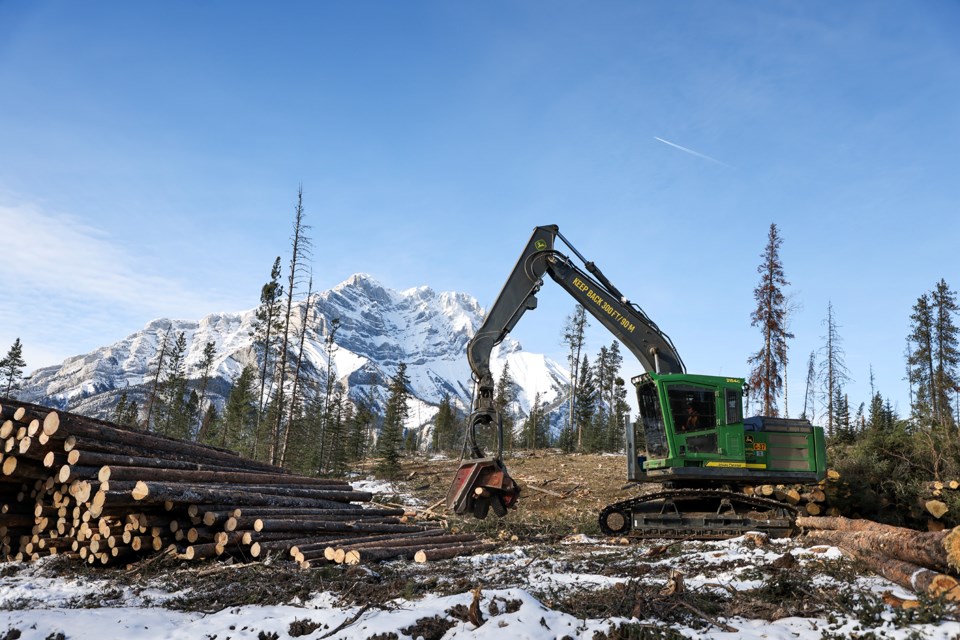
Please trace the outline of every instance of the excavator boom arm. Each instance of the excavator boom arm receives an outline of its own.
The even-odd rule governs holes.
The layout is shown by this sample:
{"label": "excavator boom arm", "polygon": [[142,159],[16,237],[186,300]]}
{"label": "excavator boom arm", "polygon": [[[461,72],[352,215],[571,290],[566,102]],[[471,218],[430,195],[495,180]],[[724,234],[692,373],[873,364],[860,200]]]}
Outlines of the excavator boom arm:
{"label": "excavator boom arm", "polygon": [[[557,225],[537,226],[514,268],[467,349],[469,363],[479,387],[475,410],[487,410],[491,407],[494,382],[490,368],[490,359],[493,348],[506,337],[526,311],[536,308],[536,295],[543,283],[543,276],[548,275],[565,290],[633,353],[648,372],[669,373],[684,373],[685,367],[670,338],[637,306],[629,302],[592,262],[587,261],[560,233]],[[558,237],[584,264],[586,271],[553,247]]]}

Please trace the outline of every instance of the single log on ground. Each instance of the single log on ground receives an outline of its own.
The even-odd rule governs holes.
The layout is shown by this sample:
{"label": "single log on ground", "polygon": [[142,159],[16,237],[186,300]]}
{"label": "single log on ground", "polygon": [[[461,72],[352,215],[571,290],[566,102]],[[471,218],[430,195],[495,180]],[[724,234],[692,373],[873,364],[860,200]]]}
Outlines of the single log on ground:
{"label": "single log on ground", "polygon": [[470,555],[478,553],[485,553],[496,549],[497,545],[490,543],[478,543],[476,544],[460,545],[446,548],[428,549],[419,550],[414,556],[414,560],[419,563],[437,560],[448,559],[465,555]]}
{"label": "single log on ground", "polygon": [[855,553],[856,557],[862,561],[873,571],[894,583],[915,593],[925,593],[933,597],[943,596],[946,600],[960,601],[960,583],[951,576],[924,568],[911,563],[886,556],[879,553],[864,550]]}
{"label": "single log on ground", "polygon": [[825,530],[854,531],[861,531],[868,530],[884,532],[901,532],[906,529],[865,519],[856,519],[841,517],[799,517],[795,520],[797,525],[806,529]]}
{"label": "single log on ground", "polygon": [[941,572],[960,567],[960,533],[955,534],[953,530],[938,532],[919,532],[914,530],[891,527],[894,531],[861,530],[857,531],[827,530],[807,531],[806,538],[815,542],[829,544],[859,553],[869,552],[886,556]]}
{"label": "single log on ground", "polygon": [[350,541],[339,543],[330,543],[321,550],[314,545],[297,547],[291,550],[291,555],[299,562],[321,558],[339,564],[356,564],[347,561],[348,556],[357,561],[362,557],[365,561],[372,558],[368,555],[364,556],[363,552],[369,549],[389,549],[394,550],[408,547],[413,552],[421,549],[475,542],[477,538],[472,534],[446,535],[432,535],[424,534],[406,534],[406,538],[396,535],[375,536],[368,538],[360,538]]}
{"label": "single log on ground", "polygon": [[406,533],[391,533],[376,535],[368,535],[361,538],[355,536],[335,538],[324,542],[316,540],[297,546],[297,550],[304,553],[312,553],[316,551],[333,551],[346,545],[359,542],[381,542],[387,540],[400,540],[410,538],[422,539],[445,535],[447,531],[441,528],[436,528]]}

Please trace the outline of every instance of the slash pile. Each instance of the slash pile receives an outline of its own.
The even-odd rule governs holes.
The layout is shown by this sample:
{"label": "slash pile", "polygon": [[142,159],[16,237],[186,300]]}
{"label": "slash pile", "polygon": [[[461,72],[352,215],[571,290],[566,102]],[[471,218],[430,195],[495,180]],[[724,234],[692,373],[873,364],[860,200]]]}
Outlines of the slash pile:
{"label": "slash pile", "polygon": [[372,493],[355,490],[344,480],[294,475],[279,467],[242,458],[228,450],[132,430],[111,423],[4,398],[0,407],[0,557],[18,561],[35,560],[47,555],[72,554],[92,564],[128,563],[160,550],[188,561],[227,555],[248,559],[270,553],[290,556],[302,566],[333,561],[353,563],[403,557],[420,561],[459,556],[487,550],[473,535],[449,535],[438,523],[414,523],[404,508],[370,506]]}

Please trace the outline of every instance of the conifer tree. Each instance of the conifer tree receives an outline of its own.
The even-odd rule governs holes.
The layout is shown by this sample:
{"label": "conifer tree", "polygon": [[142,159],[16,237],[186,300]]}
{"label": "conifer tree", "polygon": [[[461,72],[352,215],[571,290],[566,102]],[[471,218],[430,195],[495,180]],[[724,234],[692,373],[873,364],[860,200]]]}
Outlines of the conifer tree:
{"label": "conifer tree", "polygon": [[500,415],[503,427],[505,448],[512,448],[516,439],[516,422],[515,413],[513,408],[516,397],[516,384],[510,373],[509,363],[505,363],[496,385],[494,396],[494,406]]}
{"label": "conifer tree", "polygon": [[609,372],[611,368],[611,351],[607,346],[601,346],[596,358],[594,369],[597,373],[597,383],[598,390],[591,428],[591,451],[596,451],[607,438],[607,429],[609,425],[611,412],[608,404],[606,391],[607,387]]}
{"label": "conifer tree", "polygon": [[934,312],[932,308],[929,294],[923,293],[913,307],[911,331],[908,344],[913,346],[908,356],[909,377],[916,390],[913,410],[916,417],[938,421],[937,395],[935,391],[935,345]]}
{"label": "conifer tree", "polygon": [[196,437],[197,441],[203,441],[204,431],[209,428],[210,421],[216,416],[216,411],[212,413],[208,410],[203,409],[206,398],[206,393],[214,360],[216,355],[216,342],[210,341],[205,344],[200,365],[200,378],[199,385],[198,414],[201,418],[200,422],[196,431]]}
{"label": "conifer tree", "polygon": [[613,447],[620,448],[615,444],[623,440],[623,412],[627,410],[625,389],[618,387],[618,381],[623,382],[619,375],[623,360],[619,342],[615,340],[608,346],[602,346],[598,353],[595,365],[593,369],[597,388],[591,431],[591,442],[589,446],[591,451],[605,451]]}
{"label": "conifer tree", "polygon": [[613,341],[607,351],[605,363],[602,369],[597,367],[601,373],[598,377],[600,381],[600,388],[603,398],[603,403],[606,407],[605,420],[602,430],[602,439],[599,443],[598,450],[608,450],[608,443],[617,440],[622,432],[618,424],[618,408],[622,409],[618,400],[618,393],[617,381],[620,380],[619,374],[623,360],[618,341]]}
{"label": "conifer tree", "polygon": [[172,328],[169,323],[162,339],[154,374],[151,392],[148,402],[147,413],[145,421],[145,429],[149,432],[155,431],[155,422],[153,415],[160,390],[159,385],[161,372],[163,371],[164,361]]}
{"label": "conifer tree", "polygon": [[580,358],[585,342],[585,330],[588,324],[585,308],[581,305],[577,304],[572,315],[567,318],[562,341],[568,346],[568,363],[570,367],[570,373],[568,429],[573,430],[575,425],[577,437],[577,442],[576,446],[579,451],[583,448],[583,425],[575,422],[576,391],[578,387]]}
{"label": "conifer tree", "polygon": [[340,323],[339,318],[333,318],[327,326],[323,318],[326,329],[325,343],[326,359],[326,368],[322,384],[324,389],[322,398],[318,396],[320,409],[319,414],[321,418],[319,429],[320,455],[321,460],[325,459],[328,439],[327,434],[327,426],[329,418],[329,408],[334,389],[334,354],[337,347],[335,339]]}
{"label": "conifer tree", "polygon": [[27,364],[22,356],[22,345],[18,336],[8,351],[5,357],[0,361],[0,380],[2,380],[3,396],[10,398],[15,398],[14,392],[21,390],[22,373]]}
{"label": "conifer tree", "polygon": [[597,443],[594,434],[595,423],[594,419],[599,398],[599,392],[593,370],[590,365],[588,356],[584,353],[579,368],[578,382],[576,392],[575,413],[574,418],[576,427],[577,447],[582,450],[586,444],[587,451],[595,451]]}
{"label": "conifer tree", "polygon": [[438,411],[433,421],[434,424],[432,444],[432,448],[435,452],[444,451],[451,451],[455,447],[456,433],[456,413],[450,399],[449,393],[444,393],[438,408]]}
{"label": "conifer tree", "polygon": [[312,241],[305,235],[309,227],[305,222],[301,186],[298,191],[297,204],[295,208],[293,230],[291,238],[291,255],[287,281],[286,298],[284,303],[282,336],[279,357],[276,393],[273,399],[276,407],[270,443],[269,459],[271,463],[277,464],[282,443],[285,411],[287,402],[285,386],[287,379],[294,294],[304,279]]}
{"label": "conifer tree", "polygon": [[529,412],[525,420],[522,428],[523,432],[524,446],[530,450],[536,450],[542,441],[540,434],[541,428],[540,424],[541,400],[541,396],[539,391],[537,391]]}
{"label": "conifer tree", "polygon": [[937,284],[931,294],[931,299],[934,311],[935,340],[933,346],[933,358],[935,362],[933,393],[935,397],[935,406],[939,408],[938,419],[940,425],[946,428],[956,426],[950,396],[960,385],[958,370],[960,366],[960,332],[953,318],[960,310],[956,298],[956,293],[951,290],[943,278]]}
{"label": "conifer tree", "polygon": [[849,402],[847,394],[843,393],[842,387],[837,386],[835,392],[835,396],[832,406],[834,414],[831,422],[834,426],[833,434],[837,441],[849,443],[853,441],[853,431],[851,425]]}
{"label": "conifer tree", "polygon": [[401,447],[403,446],[404,426],[408,413],[407,403],[409,380],[406,374],[407,365],[403,362],[399,362],[395,376],[391,381],[389,388],[389,395],[385,409],[383,426],[377,444],[377,452],[380,459],[377,469],[380,474],[389,477],[394,477],[400,470]]}
{"label": "conifer tree", "polygon": [[816,373],[816,356],[814,350],[809,353],[803,408],[800,418],[808,420],[812,422],[815,421],[815,412],[816,382],[817,378]]}
{"label": "conifer tree", "polygon": [[158,420],[162,424],[158,430],[161,434],[176,438],[185,439],[189,437],[192,422],[191,404],[188,400],[187,380],[185,370],[185,363],[187,343],[184,332],[180,332],[170,350],[166,368],[166,376],[161,388]]}
{"label": "conifer tree", "polygon": [[120,425],[124,425],[123,419],[127,410],[127,392],[122,392],[114,409],[113,418],[113,422]]}
{"label": "conifer tree", "polygon": [[345,402],[345,389],[339,381],[334,384],[333,395],[327,409],[327,436],[329,440],[326,467],[327,472],[336,475],[342,475],[345,471],[347,454],[346,449],[344,416]]}
{"label": "conifer tree", "polygon": [[294,333],[298,336],[297,353],[293,370],[293,386],[288,410],[287,427],[282,433],[278,458],[280,466],[284,466],[289,439],[291,430],[303,404],[303,383],[302,379],[304,348],[312,307],[312,274],[309,280],[306,301],[300,308],[300,322]]}
{"label": "conifer tree", "polygon": [[[271,377],[273,369],[272,364],[277,346],[277,337],[281,328],[280,320],[283,288],[280,282],[281,270],[281,259],[278,255],[272,267],[269,281],[261,288],[260,305],[257,310],[252,334],[254,338],[254,347],[260,359],[259,386],[255,431],[258,438],[260,433],[260,424],[263,419],[268,395],[267,382]],[[253,441],[252,446],[253,456],[256,457],[260,445],[259,441]]]}
{"label": "conifer tree", "polygon": [[836,404],[837,399],[841,396],[844,385],[850,379],[845,363],[845,354],[843,350],[836,320],[831,302],[828,302],[828,315],[824,322],[826,328],[825,343],[821,350],[823,356],[821,363],[820,378],[823,384],[823,394],[826,401],[827,431],[828,436],[836,435],[836,419],[838,415]]}
{"label": "conifer tree", "polygon": [[204,443],[233,449],[248,457],[254,457],[255,447],[256,415],[258,411],[258,395],[255,387],[257,375],[256,370],[250,365],[245,365],[234,381],[226,400],[223,417],[214,423],[205,435]]}
{"label": "conifer tree", "polygon": [[786,363],[786,341],[794,336],[788,332],[786,322],[786,299],[782,289],[789,284],[785,278],[779,251],[782,243],[776,224],[771,223],[766,247],[761,256],[763,262],[757,267],[762,279],[753,292],[757,305],[751,315],[751,326],[760,327],[763,343],[759,351],[749,358],[750,371],[750,386],[759,393],[763,415],[779,416],[778,400],[783,388],[783,379]]}
{"label": "conifer tree", "polygon": [[348,420],[347,457],[348,462],[361,464],[365,461],[369,440],[369,434],[375,421],[373,413],[365,399],[361,398],[352,412]]}
{"label": "conifer tree", "polygon": [[613,411],[614,423],[614,427],[608,434],[606,449],[607,451],[618,452],[623,450],[625,446],[625,439],[627,430],[630,426],[629,416],[630,406],[627,400],[627,392],[625,380],[621,377],[617,376],[614,381],[614,406]]}
{"label": "conifer tree", "polygon": [[892,416],[887,413],[887,407],[880,392],[876,392],[871,399],[867,414],[867,425],[869,429],[881,432],[887,432],[891,430],[893,426]]}

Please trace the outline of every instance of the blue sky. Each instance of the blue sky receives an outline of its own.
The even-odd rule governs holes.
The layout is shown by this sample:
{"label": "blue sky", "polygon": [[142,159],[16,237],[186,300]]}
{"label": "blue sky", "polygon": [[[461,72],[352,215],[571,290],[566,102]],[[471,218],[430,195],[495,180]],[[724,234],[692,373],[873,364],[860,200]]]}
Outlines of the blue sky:
{"label": "blue sky", "polygon": [[[832,300],[851,376],[851,402],[867,400],[871,365],[878,389],[907,410],[903,355],[911,304],[941,278],[960,289],[957,161],[960,150],[960,5],[954,2],[301,2],[30,3],[0,0],[0,238],[6,250],[0,271],[0,348],[21,337],[30,369],[113,342],[160,316],[186,318],[253,307],[275,256],[286,256],[296,190],[301,183],[315,249],[313,272],[319,290],[365,271],[396,290],[423,285],[467,292],[490,304],[534,226],[553,223],[671,335],[691,371],[746,376],[748,355],[760,347],[759,332],[748,325],[757,268],[771,221],[781,228],[783,261],[794,302],[790,411],[799,412],[808,353],[821,347],[827,306]],[[559,334],[574,302],[550,285],[515,334],[525,348],[564,357]],[[588,338],[593,352],[611,340],[597,328]]]}

